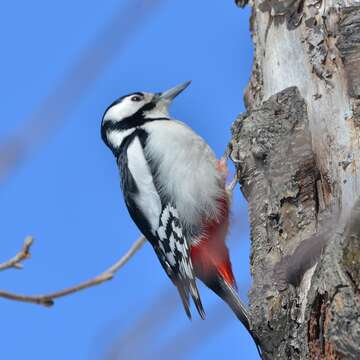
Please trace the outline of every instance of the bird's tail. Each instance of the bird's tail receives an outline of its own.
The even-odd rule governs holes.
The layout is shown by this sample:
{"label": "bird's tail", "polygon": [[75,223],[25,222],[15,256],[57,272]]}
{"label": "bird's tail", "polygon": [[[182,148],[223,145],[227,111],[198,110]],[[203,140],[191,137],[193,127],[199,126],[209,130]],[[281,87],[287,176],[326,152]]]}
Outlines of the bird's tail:
{"label": "bird's tail", "polygon": [[[257,347],[258,353],[262,359],[260,341],[251,326],[251,318],[246,305],[240,299],[236,289],[236,283],[232,271],[231,266],[226,247],[222,248],[222,252],[218,251],[215,257],[215,253],[204,244],[202,247],[192,247],[192,255],[196,275],[205,285],[213,291],[227,303],[237,317],[245,327],[253,339]],[[219,257],[219,253],[223,255]]]}
{"label": "bird's tail", "polygon": [[233,285],[231,285],[224,279],[220,276],[217,276],[217,278],[212,280],[210,284],[205,284],[209,287],[228,304],[236,316],[241,322],[245,327],[255,343],[258,352],[261,359],[262,359],[261,343],[258,337],[252,328],[251,323],[251,319],[250,314],[246,305],[242,301],[239,297],[237,291]]}
{"label": "bird's tail", "polygon": [[255,343],[258,352],[260,357],[262,358],[261,347],[260,341],[258,337],[252,328],[251,323],[251,318],[247,306],[243,303],[234,287],[230,285],[225,281],[221,279],[220,281],[221,285],[221,290],[218,294],[230,307],[236,316],[242,323],[245,327],[251,336]]}
{"label": "bird's tail", "polygon": [[193,300],[197,310],[199,314],[202,319],[205,319],[205,311],[204,311],[199,292],[196,285],[195,280],[194,280],[187,284],[184,284],[183,280],[181,281],[174,281],[179,293],[186,313],[189,319],[191,319],[190,304],[189,297],[190,293]]}

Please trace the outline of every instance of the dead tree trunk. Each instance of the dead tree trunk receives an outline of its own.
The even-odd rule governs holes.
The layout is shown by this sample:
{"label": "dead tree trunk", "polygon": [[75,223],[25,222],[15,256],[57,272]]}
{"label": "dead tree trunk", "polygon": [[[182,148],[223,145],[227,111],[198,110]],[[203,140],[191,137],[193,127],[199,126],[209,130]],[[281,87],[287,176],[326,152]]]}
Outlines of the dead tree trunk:
{"label": "dead tree trunk", "polygon": [[[360,132],[360,1],[318,0],[253,0],[252,5],[251,28],[254,46],[254,61],[252,74],[245,96],[247,111],[238,118],[233,125],[232,156],[237,166],[242,191],[248,201],[252,243],[251,264],[253,283],[249,296],[254,328],[262,341],[266,359],[360,359],[360,200]],[[239,5],[247,3],[240,0]]]}

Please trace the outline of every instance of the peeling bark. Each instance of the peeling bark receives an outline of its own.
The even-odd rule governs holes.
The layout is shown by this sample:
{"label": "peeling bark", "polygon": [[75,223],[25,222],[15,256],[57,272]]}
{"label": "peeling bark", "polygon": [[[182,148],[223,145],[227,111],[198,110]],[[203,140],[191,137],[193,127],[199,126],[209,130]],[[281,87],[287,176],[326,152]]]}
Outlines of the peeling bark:
{"label": "peeling bark", "polygon": [[[360,359],[360,201],[356,202],[360,194],[360,3],[355,1],[253,0],[252,5],[251,28],[255,52],[252,75],[245,94],[246,111],[233,124],[232,157],[236,164],[242,191],[248,202],[252,243],[251,264],[253,283],[249,296],[254,328],[263,343],[264,357],[270,359]],[[237,1],[239,6],[244,6],[248,1]]]}

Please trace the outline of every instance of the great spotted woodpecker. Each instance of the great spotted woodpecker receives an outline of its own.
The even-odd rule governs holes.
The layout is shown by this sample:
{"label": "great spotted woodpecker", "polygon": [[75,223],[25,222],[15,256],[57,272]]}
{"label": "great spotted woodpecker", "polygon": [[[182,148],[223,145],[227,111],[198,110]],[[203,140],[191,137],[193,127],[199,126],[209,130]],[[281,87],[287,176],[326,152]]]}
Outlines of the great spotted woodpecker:
{"label": "great spotted woodpecker", "polygon": [[225,241],[228,229],[231,196],[226,190],[226,178],[227,174],[226,159],[217,160],[213,152],[206,142],[185,124],[170,117],[168,109],[173,99],[191,83],[187,82],[162,93],[153,93],[137,92],[119,98],[106,109],[102,121],[101,131],[102,139],[115,155],[121,176],[121,185],[126,204],[131,217],[140,230],[151,244],[163,268],[178,290],[188,317],[191,317],[189,302],[190,294],[201,317],[205,316],[195,277],[202,281],[228,304],[253,337],[258,346],[258,341],[252,330],[248,312],[238,295],[227,247]]}

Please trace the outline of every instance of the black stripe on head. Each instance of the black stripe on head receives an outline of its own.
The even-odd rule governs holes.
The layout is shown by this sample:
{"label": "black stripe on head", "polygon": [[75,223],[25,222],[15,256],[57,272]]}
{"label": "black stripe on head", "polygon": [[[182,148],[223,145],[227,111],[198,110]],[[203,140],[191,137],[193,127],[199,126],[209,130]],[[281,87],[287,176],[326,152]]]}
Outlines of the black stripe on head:
{"label": "black stripe on head", "polygon": [[110,104],[106,109],[103,114],[101,126],[101,137],[104,143],[113,151],[114,151],[110,145],[107,139],[107,133],[108,131],[113,129],[117,129],[113,122],[110,121],[104,122],[104,118],[109,109],[121,103],[125,98],[130,97],[136,95],[144,97],[145,95],[144,93],[140,92],[135,92],[123,96],[117,99]]}
{"label": "black stripe on head", "polygon": [[[134,114],[119,121],[111,121],[111,119],[104,121],[103,119],[101,126],[101,135],[102,139],[107,146],[111,149],[116,157],[119,149],[114,149],[108,141],[107,136],[111,131],[123,131],[138,128],[148,122],[158,120],[169,120],[169,117],[164,117],[150,118],[146,117],[146,112],[153,110],[156,106],[156,102],[151,101],[151,102],[145,104],[137,111]],[[136,95],[143,96],[145,95],[139,92],[137,93],[133,93],[129,95],[124,96],[111,104],[107,109],[104,114],[103,118],[108,110],[113,106],[120,103],[125,97]]]}
{"label": "black stripe on head", "polygon": [[139,110],[132,115],[121,120],[116,122],[110,120],[102,123],[102,137],[105,142],[104,138],[106,138],[106,131],[116,130],[120,131],[123,130],[127,130],[132,128],[136,128],[141,126],[148,122],[158,120],[169,120],[169,118],[167,117],[147,118],[145,112],[150,111],[156,107],[156,102],[150,102],[141,107]]}

